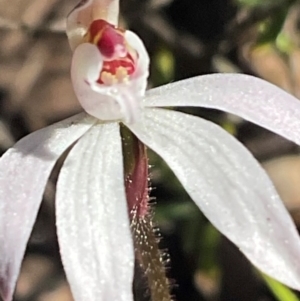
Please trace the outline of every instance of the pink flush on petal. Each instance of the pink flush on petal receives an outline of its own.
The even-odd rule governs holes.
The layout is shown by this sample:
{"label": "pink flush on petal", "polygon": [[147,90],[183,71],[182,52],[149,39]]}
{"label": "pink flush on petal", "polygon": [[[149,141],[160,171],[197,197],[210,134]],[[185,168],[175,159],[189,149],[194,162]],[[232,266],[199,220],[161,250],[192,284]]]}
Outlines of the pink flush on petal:
{"label": "pink flush on petal", "polygon": [[102,69],[100,72],[99,78],[97,82],[100,84],[111,85],[119,83],[127,82],[136,69],[137,59],[137,53],[127,42],[124,35],[125,31],[101,19],[102,20],[94,20],[91,24],[85,37],[85,40],[89,43],[96,45],[104,59]]}

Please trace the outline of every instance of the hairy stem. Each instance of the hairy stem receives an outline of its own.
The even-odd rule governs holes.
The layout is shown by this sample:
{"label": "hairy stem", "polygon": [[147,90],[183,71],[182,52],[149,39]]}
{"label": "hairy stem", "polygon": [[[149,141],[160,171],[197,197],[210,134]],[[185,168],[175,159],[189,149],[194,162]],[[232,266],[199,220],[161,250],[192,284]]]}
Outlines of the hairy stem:
{"label": "hairy stem", "polygon": [[158,244],[159,240],[155,232],[156,232],[153,225],[152,216],[149,212],[147,215],[141,218],[136,214],[132,214],[133,220],[132,218],[131,227],[132,231],[134,240],[136,256],[139,263],[144,272],[147,279],[151,296],[151,301],[171,301],[172,299],[170,295],[170,282],[166,276],[165,261],[163,257],[163,254],[159,248]]}
{"label": "hairy stem", "polygon": [[152,301],[171,301],[170,290],[170,283],[166,276],[165,262],[163,258],[163,254],[160,250],[158,244],[159,240],[152,219],[152,213],[149,206],[148,169],[148,160],[146,148],[127,128],[122,127],[121,132],[123,144],[124,164],[126,193],[130,220],[135,250],[136,258],[144,274],[147,281]]}

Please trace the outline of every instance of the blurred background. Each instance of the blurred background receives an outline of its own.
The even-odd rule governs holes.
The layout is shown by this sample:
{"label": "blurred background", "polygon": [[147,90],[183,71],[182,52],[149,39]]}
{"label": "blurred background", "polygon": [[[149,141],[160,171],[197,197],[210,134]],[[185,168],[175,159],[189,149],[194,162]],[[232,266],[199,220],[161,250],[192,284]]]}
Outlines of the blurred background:
{"label": "blurred background", "polygon": [[[266,79],[300,98],[300,1],[292,0],[121,0],[122,24],[138,33],[144,42],[151,57],[151,73],[148,88],[198,75],[217,72],[231,72],[251,74]],[[66,14],[78,3],[74,0],[0,0],[0,148],[1,154],[16,141],[25,135],[81,111],[72,89],[69,73],[71,54],[64,31]],[[300,294],[290,290],[257,272],[237,249],[212,226],[194,205],[166,165],[150,151],[151,176],[154,217],[162,236],[159,247],[169,253],[168,274],[172,280],[172,294],[177,301],[300,301]],[[55,230],[54,204],[55,186],[60,163],[58,163],[47,186],[43,203],[29,243],[16,292],[15,301],[71,301],[72,297],[61,265]],[[212,110],[189,108],[184,111],[217,122],[241,141],[265,167],[296,223],[300,228],[300,166],[299,147],[273,134],[235,116]],[[145,283],[140,281],[141,271],[137,270],[134,285],[137,301],[149,300]]]}

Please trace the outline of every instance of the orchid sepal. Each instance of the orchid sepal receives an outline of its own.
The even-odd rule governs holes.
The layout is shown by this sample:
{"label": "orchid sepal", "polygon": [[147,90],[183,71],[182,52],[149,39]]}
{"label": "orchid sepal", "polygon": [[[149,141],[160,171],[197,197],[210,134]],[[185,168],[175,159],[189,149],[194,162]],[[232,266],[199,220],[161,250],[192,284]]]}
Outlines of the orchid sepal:
{"label": "orchid sepal", "polygon": [[199,107],[215,109],[231,113],[250,121],[300,145],[300,102],[297,98],[274,85],[264,80],[253,76],[242,74],[210,74],[199,76],[158,87],[147,91],[146,96],[143,100],[144,107]]}
{"label": "orchid sepal", "polygon": [[190,115],[163,109],[146,108],[143,113],[140,122],[129,126],[139,139],[163,158],[175,174],[196,204],[217,229],[235,243],[251,262],[264,272],[291,287],[300,290],[300,263],[296,254],[300,254],[300,239],[292,220],[266,174],[247,149],[229,134],[213,123]]}
{"label": "orchid sepal", "polygon": [[58,238],[62,259],[75,301],[113,300],[128,301],[133,301],[132,285],[134,258],[133,244],[130,231],[123,173],[122,149],[119,125],[115,123],[98,123],[83,136],[73,148],[64,163],[58,179],[56,199],[56,209]]}
{"label": "orchid sepal", "polygon": [[42,198],[43,192],[45,188],[48,178],[55,163],[62,153],[91,127],[96,123],[95,119],[85,113],[81,113],[72,117],[35,132],[22,139],[13,147],[8,150],[0,159],[0,259],[0,295],[6,301],[10,301],[12,298],[18,275],[25,250]]}

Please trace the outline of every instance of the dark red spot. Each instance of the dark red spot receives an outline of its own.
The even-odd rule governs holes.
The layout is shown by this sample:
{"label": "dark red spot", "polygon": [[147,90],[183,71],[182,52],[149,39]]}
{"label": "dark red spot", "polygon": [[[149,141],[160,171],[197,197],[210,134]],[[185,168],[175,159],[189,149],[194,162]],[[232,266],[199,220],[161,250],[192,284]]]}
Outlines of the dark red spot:
{"label": "dark red spot", "polygon": [[100,19],[98,20],[94,20],[91,24],[89,30],[91,41],[95,38],[96,34],[97,35],[101,32],[107,27],[111,27],[115,28],[114,26],[104,20]]}
{"label": "dark red spot", "polygon": [[123,36],[117,32],[114,28],[108,27],[106,27],[103,31],[102,36],[97,44],[98,47],[102,55],[103,55],[109,58],[114,56],[116,51],[116,47],[119,46],[125,48],[125,41]]}
{"label": "dark red spot", "polygon": [[96,43],[102,55],[108,58],[110,58],[114,56],[116,52],[117,48],[123,47],[125,50],[125,40],[122,31],[115,26],[109,23],[104,20],[100,19],[101,20],[96,20],[91,23],[89,31],[90,35],[90,42]]}

